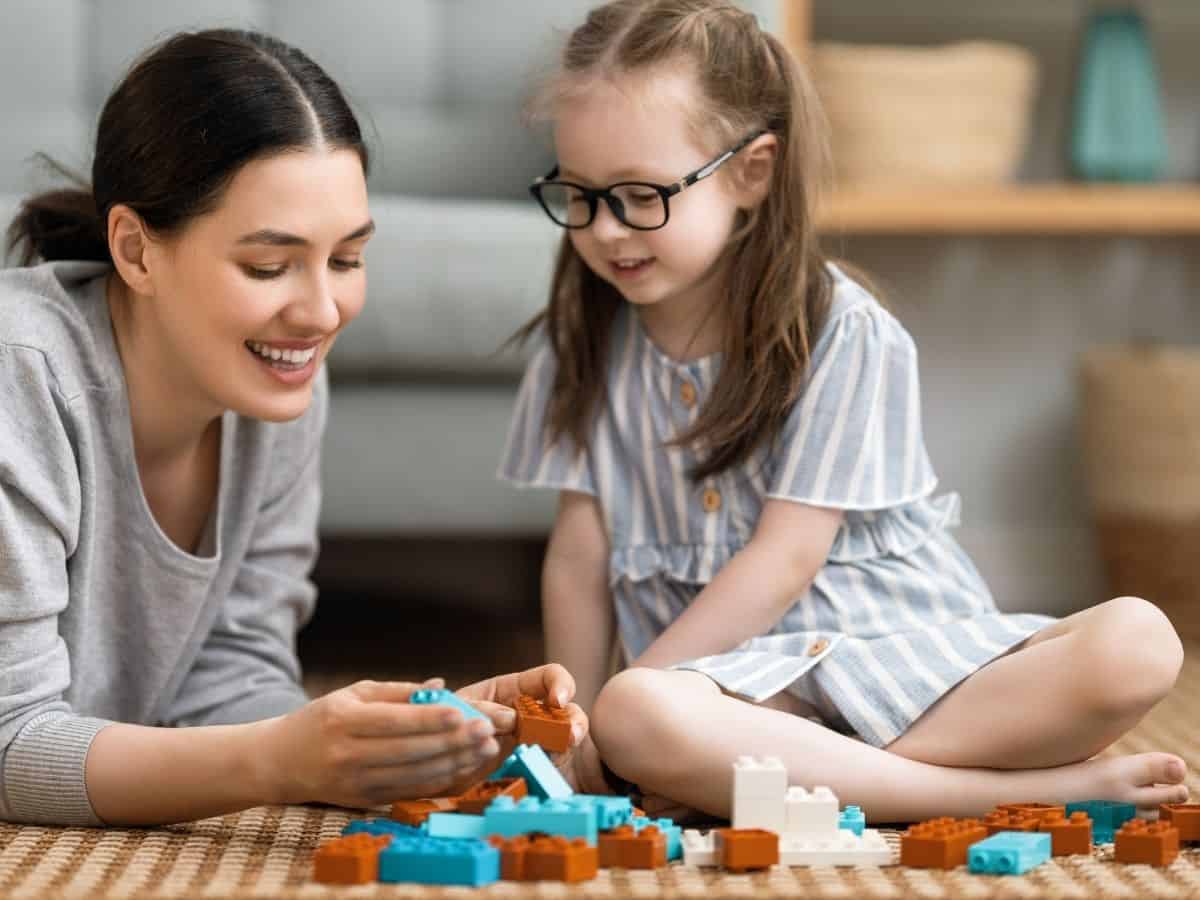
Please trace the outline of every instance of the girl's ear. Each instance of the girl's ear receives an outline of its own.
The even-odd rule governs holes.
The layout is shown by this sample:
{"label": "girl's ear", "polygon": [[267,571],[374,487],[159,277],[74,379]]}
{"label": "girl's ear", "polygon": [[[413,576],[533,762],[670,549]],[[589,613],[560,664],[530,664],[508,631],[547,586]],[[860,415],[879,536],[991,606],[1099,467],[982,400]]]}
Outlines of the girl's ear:
{"label": "girl's ear", "polygon": [[763,202],[770,188],[778,153],[778,138],[773,134],[764,134],[757,138],[740,152],[739,189],[740,193],[739,206],[746,209],[754,208]]}

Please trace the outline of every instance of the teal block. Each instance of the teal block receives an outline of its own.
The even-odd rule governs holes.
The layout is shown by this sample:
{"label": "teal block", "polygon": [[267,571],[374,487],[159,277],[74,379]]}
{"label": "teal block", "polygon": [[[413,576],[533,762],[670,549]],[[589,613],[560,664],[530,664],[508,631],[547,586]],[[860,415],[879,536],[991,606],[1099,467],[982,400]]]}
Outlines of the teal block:
{"label": "teal block", "polygon": [[1049,860],[1051,855],[1051,834],[1039,832],[999,832],[968,847],[968,867],[970,872],[978,874],[1020,875]]}
{"label": "teal block", "polygon": [[416,828],[388,819],[380,818],[368,819],[370,820],[358,819],[351,820],[344,828],[342,832],[342,836],[360,833],[365,833],[373,835],[390,835],[396,837],[419,837],[422,833],[421,829]]}
{"label": "teal block", "polygon": [[521,777],[525,778],[529,794],[542,799],[563,799],[573,795],[573,791],[540,746],[522,744],[517,747],[496,772],[491,775],[489,781],[510,777]]}
{"label": "teal block", "polygon": [[426,884],[482,886],[500,880],[500,855],[498,850],[481,840],[446,839],[427,837],[395,837],[390,845],[381,852],[379,858],[379,881],[387,883],[408,882]]}
{"label": "teal block", "polygon": [[1136,816],[1136,808],[1133,804],[1100,800],[1070,803],[1066,804],[1066,816],[1069,817],[1073,812],[1080,811],[1086,812],[1093,822],[1093,842],[1098,843],[1113,843],[1115,834],[1125,822]]}
{"label": "teal block", "polygon": [[484,817],[480,815],[462,814],[447,812],[436,812],[430,814],[423,825],[422,830],[431,837],[440,838],[484,838],[488,834],[484,827]]}
{"label": "teal block", "polygon": [[422,689],[413,693],[410,698],[410,702],[414,704],[435,705],[444,705],[459,709],[467,719],[485,719],[489,718],[452,692],[444,689]]}
{"label": "teal block", "polygon": [[596,809],[597,817],[597,826],[600,831],[610,830],[630,822],[633,817],[633,807],[630,798],[607,795],[586,795],[576,794],[572,796],[590,801]]}
{"label": "teal block", "polygon": [[865,816],[862,810],[857,805],[848,805],[840,814],[838,826],[840,830],[849,830],[861,837],[865,828]]}
{"label": "teal block", "polygon": [[665,836],[668,861],[679,859],[683,857],[681,834],[683,828],[668,818],[651,819],[640,817],[633,817],[630,821],[636,832],[648,825],[656,825]]}
{"label": "teal block", "polygon": [[486,834],[509,837],[537,832],[566,837],[584,837],[591,846],[597,845],[597,819],[595,807],[587,798],[573,797],[543,800],[535,797],[526,797],[516,802],[510,797],[497,797],[486,809],[483,817]]}

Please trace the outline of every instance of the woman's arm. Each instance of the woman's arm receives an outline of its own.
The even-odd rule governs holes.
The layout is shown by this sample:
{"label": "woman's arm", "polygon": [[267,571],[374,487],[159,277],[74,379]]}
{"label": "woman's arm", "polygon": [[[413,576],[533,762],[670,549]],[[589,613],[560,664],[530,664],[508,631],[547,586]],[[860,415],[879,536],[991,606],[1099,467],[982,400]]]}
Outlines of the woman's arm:
{"label": "woman's arm", "polygon": [[577,702],[586,712],[590,710],[608,674],[615,633],[614,615],[608,583],[609,543],[598,501],[587,493],[560,491],[558,511],[547,551],[542,578],[544,631],[548,661],[562,664],[574,677],[577,687]]}
{"label": "woman's arm", "polygon": [[767,501],[751,541],[713,579],[680,616],[633,664],[639,666],[666,667],[682,661],[727,652],[749,639],[766,634],[806,590],[826,560],[843,515],[842,511],[771,499]]}

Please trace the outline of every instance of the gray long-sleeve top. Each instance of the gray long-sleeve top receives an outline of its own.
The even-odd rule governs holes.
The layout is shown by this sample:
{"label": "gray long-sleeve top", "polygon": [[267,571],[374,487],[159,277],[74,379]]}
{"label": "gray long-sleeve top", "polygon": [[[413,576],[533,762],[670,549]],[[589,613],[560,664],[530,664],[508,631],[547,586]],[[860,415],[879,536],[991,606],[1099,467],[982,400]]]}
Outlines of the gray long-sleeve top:
{"label": "gray long-sleeve top", "polygon": [[86,792],[84,762],[94,736],[112,722],[186,726],[252,721],[286,712],[306,702],[295,650],[295,632],[312,614],[316,594],[307,577],[316,553],[320,443],[326,416],[327,386],[322,372],[311,407],[297,421],[275,424],[223,414],[219,498],[196,556],[180,549],[157,527],[142,490],[135,459],[127,394],[103,288],[109,267],[96,263],[62,262],[0,272],[0,818],[13,821],[67,824],[99,824]]}

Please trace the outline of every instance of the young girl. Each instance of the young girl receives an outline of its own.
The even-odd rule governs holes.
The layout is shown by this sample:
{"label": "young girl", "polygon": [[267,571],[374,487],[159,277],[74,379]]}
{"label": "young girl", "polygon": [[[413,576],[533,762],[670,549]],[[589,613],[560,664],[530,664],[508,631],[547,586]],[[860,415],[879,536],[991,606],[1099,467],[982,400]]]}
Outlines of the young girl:
{"label": "young girl", "polygon": [[[513,700],[524,691],[566,707],[575,686],[558,665],[491,679],[460,692],[489,711],[492,721],[465,722],[457,710],[406,703],[417,684],[362,682],[310,703],[301,688],[294,634],[312,615],[315,593],[307,578],[317,547],[319,453],[329,394],[321,364],[340,330],[360,312],[365,298],[364,248],[373,231],[365,185],[367,155],[357,123],[335,83],[296,49],[255,33],[217,31],[175,36],[143,58],[111,96],[99,120],[92,189],[61,191],[29,199],[8,234],[25,263],[47,263],[0,273],[0,682],[0,819],[64,824],[143,824],[194,819],[265,803],[320,801],[355,806],[446,793],[494,763],[514,729]],[[572,707],[581,734],[587,721]]]}
{"label": "young girl", "polygon": [[[501,476],[521,484],[557,489],[561,497],[542,578],[548,655],[574,672],[598,752],[614,772],[651,794],[717,815],[729,814],[731,761],[740,754],[781,756],[795,785],[824,784],[880,822],[981,813],[1000,802],[1108,798],[1148,805],[1185,799],[1183,760],[1163,753],[1090,760],[1138,721],[1172,686],[1182,662],[1182,647],[1167,619],[1142,599],[1119,598],[1064,619],[999,612],[979,574],[948,530],[958,519],[958,497],[934,494],[937,482],[922,440],[916,350],[902,325],[817,248],[812,219],[824,133],[805,78],[785,48],[737,6],[718,0],[621,0],[596,8],[568,40],[561,70],[538,104],[553,121],[558,166],[531,188],[547,214],[566,229],[547,309],[523,331],[539,340],[519,395]],[[629,667],[603,686],[616,639]],[[589,743],[578,779],[595,790],[597,766]]]}

